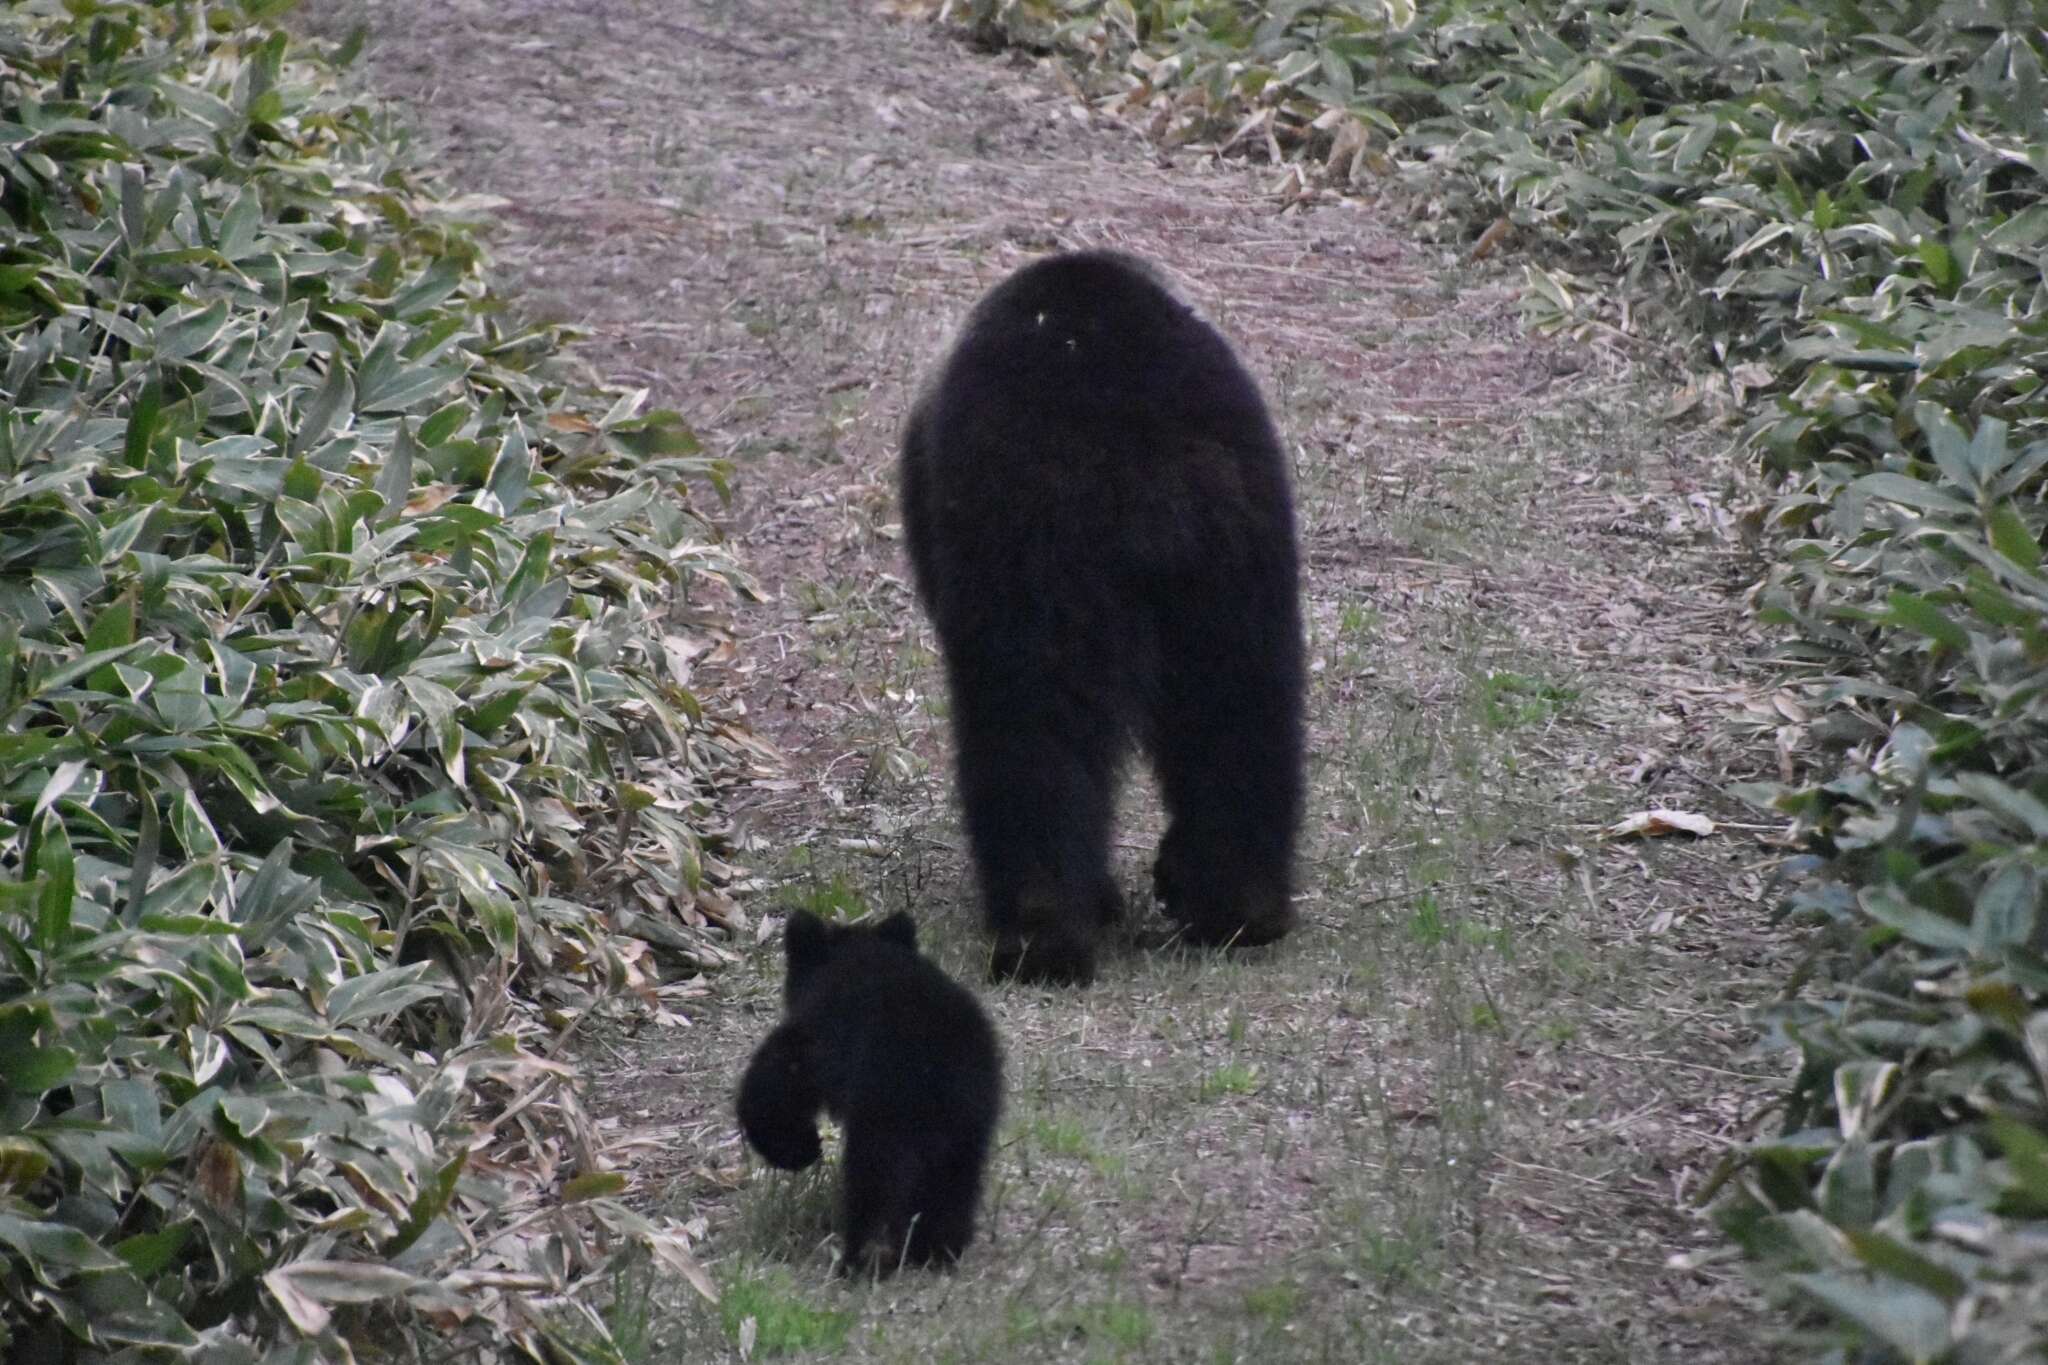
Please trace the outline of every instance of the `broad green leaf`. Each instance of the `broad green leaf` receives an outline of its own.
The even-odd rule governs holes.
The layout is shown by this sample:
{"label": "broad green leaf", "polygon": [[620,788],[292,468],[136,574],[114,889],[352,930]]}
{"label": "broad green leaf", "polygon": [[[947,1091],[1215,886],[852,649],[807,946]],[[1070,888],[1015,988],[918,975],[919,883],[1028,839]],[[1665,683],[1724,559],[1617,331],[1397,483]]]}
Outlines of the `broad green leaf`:
{"label": "broad green leaf", "polygon": [[1957,488],[1974,495],[1980,489],[1971,454],[1971,441],[1947,412],[1932,403],[1919,403],[1914,408],[1915,419],[1927,441],[1930,454],[1946,479]]}
{"label": "broad green leaf", "polygon": [[1824,362],[1846,370],[1882,373],[1913,373],[1921,368],[1923,362],[1916,356],[1889,351],[1867,350],[1829,351],[1818,356]]}
{"label": "broad green leaf", "polygon": [[[52,1155],[43,1144],[27,1138],[0,1135],[0,1194],[11,1192],[25,1192],[42,1180],[53,1167]],[[0,1093],[12,1088],[12,1079],[6,1071],[0,1069]],[[35,1094],[39,1092],[22,1086],[24,1093]]]}
{"label": "broad green leaf", "polygon": [[139,1275],[153,1277],[171,1268],[193,1231],[191,1223],[179,1222],[169,1224],[153,1233],[139,1234],[124,1239],[114,1245],[114,1252]]}
{"label": "broad green leaf", "polygon": [[1890,1098],[1901,1071],[1895,1063],[1874,1060],[1846,1062],[1835,1070],[1834,1087],[1838,1125],[1845,1140],[1868,1139],[1875,1136],[1874,1118]]}
{"label": "broad green leaf", "polygon": [[[95,620],[83,643],[87,654],[102,654],[134,644],[136,639],[135,624],[135,596],[132,591],[123,593],[105,608]],[[102,669],[95,669],[88,680],[88,686],[97,691],[110,692],[117,690],[118,679],[110,664]]]}
{"label": "broad green leaf", "polygon": [[552,532],[544,532],[528,541],[521,555],[520,562],[507,582],[503,594],[505,600],[516,604],[529,597],[546,581],[554,555],[555,537]]}
{"label": "broad green leaf", "polygon": [[100,1087],[102,1107],[108,1121],[121,1130],[153,1143],[159,1140],[162,1132],[160,1095],[154,1084],[140,1079],[121,1079],[107,1082]]}
{"label": "broad green leaf", "polygon": [[393,316],[402,320],[411,320],[440,304],[461,287],[466,274],[455,261],[444,257],[435,261],[406,288],[391,298],[389,308]]}
{"label": "broad green leaf", "polygon": [[1988,492],[1991,497],[1999,499],[2010,497],[2033,481],[2048,465],[2048,440],[2039,440],[2029,444],[2013,457]]}
{"label": "broad green leaf", "polygon": [[440,1218],[455,1194],[470,1151],[467,1146],[457,1147],[453,1157],[441,1166],[432,1179],[425,1182],[395,1234],[380,1250],[387,1259],[395,1258],[411,1246]]}
{"label": "broad green leaf", "polygon": [[456,399],[444,405],[421,422],[417,439],[422,446],[429,447],[439,446],[451,438],[475,412],[474,405],[466,399]]}
{"label": "broad green leaf", "polygon": [[629,417],[614,421],[609,418],[602,424],[607,440],[627,451],[645,458],[693,456],[702,452],[702,440],[679,414],[669,409],[659,409],[638,417]]}
{"label": "broad green leaf", "polygon": [[353,407],[354,386],[340,346],[329,344],[325,358],[326,370],[321,384],[302,408],[299,424],[290,441],[288,454],[294,457],[304,456],[318,445],[334,427],[338,419]]}
{"label": "broad green leaf", "polygon": [[1971,607],[1990,624],[2007,628],[2033,626],[2041,620],[2044,613],[2028,606],[1994,582],[1983,570],[1972,568],[1964,591],[1966,599]]}
{"label": "broad green leaf", "polygon": [[106,664],[125,657],[137,649],[143,642],[135,641],[112,648],[90,651],[62,666],[45,676],[35,679],[30,689],[29,700],[64,688],[79,678]]}
{"label": "broad green leaf", "polygon": [[519,920],[514,903],[489,884],[465,880],[460,888],[464,902],[477,914],[479,922],[492,948],[501,955],[509,957],[516,952],[519,932]]}
{"label": "broad green leaf", "polygon": [[2004,868],[1985,885],[1978,895],[1973,916],[1973,934],[1980,952],[1993,954],[2005,948],[2023,946],[2032,941],[2037,921],[2039,890],[2032,869],[2020,864],[2012,864]]}
{"label": "broad green leaf", "polygon": [[26,846],[28,863],[37,878],[37,915],[34,945],[45,955],[57,953],[67,946],[71,935],[76,889],[75,859],[65,825],[53,812],[46,812],[36,820]]}
{"label": "broad green leaf", "polygon": [[30,813],[31,822],[37,821],[60,799],[70,792],[87,769],[87,764],[84,760],[74,759],[59,764],[43,784]]}
{"label": "broad green leaf", "polygon": [[1857,899],[1866,913],[1879,922],[1895,929],[1917,943],[1941,950],[1964,951],[1974,947],[1974,937],[1970,928],[1907,902],[1893,887],[1879,885],[1862,889]]}
{"label": "broad green leaf", "polygon": [[441,982],[427,979],[438,970],[433,962],[422,961],[354,977],[337,985],[328,995],[326,1013],[331,1024],[336,1028],[352,1026],[386,1018],[414,1004],[447,995],[447,986]]}
{"label": "broad green leaf", "polygon": [[1820,1214],[1836,1228],[1858,1229],[1868,1227],[1876,1217],[1876,1173],[1869,1143],[1857,1138],[1849,1138],[1831,1157],[1823,1170],[1816,1192]]}
{"label": "broad green leaf", "polygon": [[139,470],[148,467],[150,445],[158,427],[162,404],[162,391],[159,384],[152,382],[144,385],[131,410],[125,436],[124,461],[129,468]]}
{"label": "broad green leaf", "polygon": [[1968,455],[1973,474],[1979,488],[1988,485],[2003,472],[2010,459],[2007,447],[2008,424],[2000,418],[1987,416],[1980,419],[1968,445]]}
{"label": "broad green leaf", "polygon": [[400,421],[391,450],[374,481],[374,489],[387,511],[387,515],[395,518],[404,508],[413,485],[415,460],[418,448],[411,434],[409,423]]}
{"label": "broad green leaf", "polygon": [[119,174],[119,220],[124,240],[131,251],[141,251],[149,245],[149,235],[146,230],[147,214],[146,192],[141,169],[135,166],[123,166]]}
{"label": "broad green leaf", "polygon": [[151,703],[167,727],[174,732],[189,733],[203,729],[213,720],[213,713],[204,694],[205,675],[198,665],[179,660],[165,673],[160,675],[151,696]]}
{"label": "broad green leaf", "polygon": [[262,225],[262,213],[257,190],[253,184],[242,186],[219,223],[215,246],[222,256],[230,261],[240,261],[250,255]]}
{"label": "broad green leaf", "polygon": [[223,850],[224,846],[207,813],[192,788],[184,788],[173,800],[170,810],[170,824],[186,857],[215,859]]}
{"label": "broad green leaf", "polygon": [[1794,1274],[1787,1281],[1836,1314],[1859,1325],[1913,1365],[1933,1365],[1944,1357],[1954,1343],[1949,1330],[1949,1312],[1941,1299],[1914,1284],[1888,1279],[1873,1279],[1830,1274]]}
{"label": "broad green leaf", "polygon": [[2038,200],[2014,214],[1986,235],[1987,243],[1999,248],[2025,254],[2048,239],[2048,201]]}
{"label": "broad green leaf", "polygon": [[102,1342],[129,1345],[154,1354],[175,1353],[188,1356],[199,1343],[199,1337],[178,1315],[170,1305],[152,1295],[148,1287],[135,1275],[124,1272],[86,1275],[76,1286],[80,1307],[92,1322],[95,1337]]}
{"label": "broad green leaf", "polygon": [[2048,1134],[2010,1114],[1993,1114],[1990,1118],[1991,1131],[2003,1154],[2011,1184],[2003,1202],[2023,1216],[2037,1219],[2048,1217]]}
{"label": "broad green leaf", "polygon": [[2028,792],[2008,785],[1987,774],[1975,772],[1962,772],[1953,778],[1958,789],[1983,805],[1998,812],[2024,829],[2036,840],[2048,840],[2048,805]]}
{"label": "broad green leaf", "polygon": [[487,478],[487,489],[497,508],[503,514],[515,513],[524,501],[533,470],[531,454],[521,426],[515,422],[509,428]]}
{"label": "broad green leaf", "polygon": [[1961,270],[1953,254],[1946,245],[1935,238],[1924,238],[1916,245],[1915,252],[1925,267],[1929,278],[1944,292],[1953,292],[1961,278]]}
{"label": "broad green leaf", "polygon": [[2042,562],[2042,552],[2038,540],[2027,528],[2010,502],[2001,502],[1987,510],[1986,519],[1992,543],[1999,553],[2028,571],[2038,570]]}
{"label": "broad green leaf", "polygon": [[475,706],[464,719],[464,724],[482,736],[490,737],[496,734],[524,705],[529,695],[529,688],[514,687],[497,692]]}
{"label": "broad green leaf", "polygon": [[217,877],[217,869],[205,862],[194,862],[184,866],[168,877],[156,882],[131,912],[139,919],[146,916],[173,917],[196,913],[209,902]]}
{"label": "broad green leaf", "polygon": [[359,393],[358,407],[364,412],[403,412],[423,403],[449,387],[458,377],[459,371],[423,365],[407,365],[395,369],[377,388]]}
{"label": "broad green leaf", "polygon": [[1900,589],[1893,589],[1887,599],[1889,623],[1929,638],[1958,651],[1968,650],[1970,642],[1968,633],[1929,598]]}
{"label": "broad green leaf", "polygon": [[[2011,981],[1997,978],[1985,978],[1972,983],[1964,993],[1964,997],[1973,1011],[1994,1021],[2000,1026],[2017,1035],[2025,1029],[2029,1002],[2021,989]],[[2000,945],[1995,945],[1988,950],[1996,952]]]}
{"label": "broad green leaf", "polygon": [[183,310],[163,317],[153,329],[155,355],[160,364],[187,359],[214,346],[220,339],[229,322],[228,304],[221,299],[196,310]]}
{"label": "broad green leaf", "polygon": [[1880,472],[1863,476],[1851,486],[1855,491],[1929,512],[1946,512],[1961,516],[1972,515],[1975,509],[1972,504],[1923,481],[1894,473]]}
{"label": "broad green leaf", "polygon": [[73,1050],[63,1047],[10,1046],[0,1041],[0,1087],[24,1097],[37,1097],[70,1081],[77,1069],[79,1058]]}
{"label": "broad green leaf", "polygon": [[239,887],[235,900],[235,911],[241,922],[240,935],[247,951],[261,952],[281,925],[312,907],[319,898],[318,883],[291,870],[295,844],[286,838],[273,848],[258,869]]}
{"label": "broad green leaf", "polygon": [[0,1211],[0,1245],[16,1253],[40,1276],[54,1276],[68,1272],[116,1271],[124,1268],[123,1262],[77,1229],[55,1222],[33,1221]]}

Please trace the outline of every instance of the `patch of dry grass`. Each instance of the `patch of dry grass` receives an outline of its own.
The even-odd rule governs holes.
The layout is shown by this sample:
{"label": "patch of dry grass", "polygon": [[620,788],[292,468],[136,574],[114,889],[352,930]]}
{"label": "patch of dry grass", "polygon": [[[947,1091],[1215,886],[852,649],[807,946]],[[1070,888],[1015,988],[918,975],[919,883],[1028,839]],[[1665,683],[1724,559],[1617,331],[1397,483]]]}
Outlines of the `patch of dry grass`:
{"label": "patch of dry grass", "polygon": [[[1614,534],[1629,509],[1665,509],[1638,441],[1660,435],[1626,419],[1627,388],[1570,393],[1517,430],[1512,471],[1477,438],[1379,444],[1370,462],[1308,441],[1298,470],[1311,571],[1315,801],[1303,861],[1304,931],[1275,950],[1224,958],[1163,948],[1141,930],[1109,960],[1099,989],[1070,995],[1008,986],[989,993],[1010,1053],[1010,1098],[984,1239],[958,1277],[841,1288],[829,1284],[829,1187],[751,1169],[710,1245],[739,1276],[793,1262],[791,1295],[856,1311],[875,1329],[841,1348],[853,1359],[1467,1360],[1512,1340],[1520,1358],[1744,1360],[1761,1349],[1741,1335],[1738,1286],[1665,1263],[1714,1244],[1680,1209],[1761,1091],[1745,1068],[1731,1000],[1752,989],[1731,909],[1758,896],[1747,851],[1720,843],[1610,845],[1596,835],[1618,812],[1644,804],[1710,804],[1712,776],[1659,718],[1684,702],[1686,640],[1626,639],[1611,618],[1650,602],[1613,587],[1616,573],[1663,574],[1692,593],[1669,609],[1690,631],[1708,617],[1711,557],[1662,566],[1673,532]],[[818,831],[788,875],[788,894],[919,912],[948,969],[977,980],[985,960],[946,796],[938,707],[892,711],[888,741],[916,758],[908,774],[848,787],[849,815],[826,826],[869,831],[853,849]],[[939,676],[900,586],[844,586],[835,609],[867,597],[832,666],[888,680],[875,694],[928,698]],[[1326,371],[1297,364],[1275,395],[1289,429],[1317,431],[1338,411]],[[1138,781],[1126,796],[1124,883],[1135,899],[1157,825],[1149,791]],[[1538,494],[1593,470],[1570,521]],[[766,1002],[779,964],[764,947],[748,980]],[[1354,509],[1364,509],[1383,541],[1360,551]],[[724,1191],[685,1182],[689,1199],[724,1202]]]}

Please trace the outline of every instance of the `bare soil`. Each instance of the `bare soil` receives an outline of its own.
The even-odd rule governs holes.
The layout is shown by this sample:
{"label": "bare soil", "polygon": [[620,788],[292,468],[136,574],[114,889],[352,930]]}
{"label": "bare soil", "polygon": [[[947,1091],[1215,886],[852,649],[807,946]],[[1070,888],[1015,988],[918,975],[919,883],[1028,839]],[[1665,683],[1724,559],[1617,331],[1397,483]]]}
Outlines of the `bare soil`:
{"label": "bare soil", "polygon": [[[502,197],[493,243],[522,307],[585,326],[594,368],[681,411],[739,468],[732,527],[766,600],[737,606],[742,643],[725,692],[787,757],[787,774],[731,796],[765,885],[750,907],[762,937],[780,899],[914,909],[950,969],[977,980],[981,937],[950,807],[940,674],[902,565],[892,471],[896,432],[918,383],[973,298],[1016,265],[1053,246],[1114,245],[1158,261],[1241,348],[1296,449],[1312,653],[1315,798],[1303,850],[1303,930],[1275,951],[1221,960],[1126,943],[1091,992],[985,991],[1009,1047],[1012,1095],[984,1239],[958,1274],[846,1287],[825,1275],[823,1188],[797,1189],[745,1159],[730,1117],[730,1085],[776,1009],[774,944],[749,942],[685,1029],[592,1045],[592,1097],[645,1189],[704,1226],[714,1278],[854,1315],[845,1351],[873,1359],[1758,1360],[1770,1356],[1762,1317],[1686,1203],[1769,1100],[1740,1012],[1769,989],[1757,851],[1740,828],[1698,842],[1602,840],[1600,829],[1627,812],[1664,805],[1747,819],[1716,794],[1744,755],[1715,739],[1731,708],[1770,709],[1743,691],[1742,550],[1728,535],[1718,435],[1660,424],[1669,393],[1630,349],[1535,340],[1519,326],[1514,260],[1473,265],[1411,236],[1401,203],[1274,193],[1275,169],[1157,145],[1080,100],[1047,62],[977,53],[929,24],[830,0],[355,0],[320,22],[369,21],[368,80],[405,105],[462,190]],[[689,1361],[738,1357],[736,1323],[662,1294],[648,1354]],[[1156,827],[1141,784],[1125,827],[1128,890],[1139,889]]]}

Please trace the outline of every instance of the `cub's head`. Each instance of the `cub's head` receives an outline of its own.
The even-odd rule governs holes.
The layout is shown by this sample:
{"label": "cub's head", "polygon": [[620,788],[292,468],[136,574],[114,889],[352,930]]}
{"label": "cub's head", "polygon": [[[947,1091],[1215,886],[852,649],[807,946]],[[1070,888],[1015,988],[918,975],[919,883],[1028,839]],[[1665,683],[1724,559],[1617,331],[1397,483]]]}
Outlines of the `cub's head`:
{"label": "cub's head", "polygon": [[850,950],[857,952],[896,949],[912,953],[917,951],[915,922],[907,912],[898,912],[880,920],[870,918],[853,924],[831,923],[808,911],[792,911],[786,923],[784,943],[787,965],[785,997],[793,1000],[805,980],[816,971]]}

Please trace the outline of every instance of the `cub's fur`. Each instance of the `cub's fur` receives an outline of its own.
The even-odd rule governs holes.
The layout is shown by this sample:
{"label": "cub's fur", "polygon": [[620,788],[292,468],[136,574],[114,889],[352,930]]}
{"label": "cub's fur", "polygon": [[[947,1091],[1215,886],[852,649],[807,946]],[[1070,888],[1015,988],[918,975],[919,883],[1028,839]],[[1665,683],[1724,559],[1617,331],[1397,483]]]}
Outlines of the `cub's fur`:
{"label": "cub's fur", "polygon": [[873,924],[839,925],[796,911],[786,926],[785,1018],[758,1047],[738,1088],[737,1113],[746,1140],[772,1165],[791,1170],[808,1167],[822,1154],[817,1121],[821,1109],[838,1120],[844,1130],[840,1222],[844,1268],[956,1262],[972,1239],[983,1174],[1001,1102],[1001,1060],[993,1029],[975,996],[918,953],[914,921],[902,912]]}

